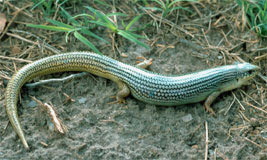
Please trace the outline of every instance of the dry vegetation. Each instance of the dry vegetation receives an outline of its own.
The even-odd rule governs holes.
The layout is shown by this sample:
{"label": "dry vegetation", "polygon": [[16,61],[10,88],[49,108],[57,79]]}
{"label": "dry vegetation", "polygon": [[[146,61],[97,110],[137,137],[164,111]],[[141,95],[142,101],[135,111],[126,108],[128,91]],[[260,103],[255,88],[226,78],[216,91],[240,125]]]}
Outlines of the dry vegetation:
{"label": "dry vegetation", "polygon": [[[172,74],[178,74],[221,65],[234,63],[235,61],[252,63],[261,67],[261,73],[247,86],[229,93],[218,100],[216,109],[218,118],[211,116],[192,107],[180,108],[175,109],[171,108],[156,107],[153,111],[152,120],[158,115],[164,117],[166,121],[158,119],[153,120],[163,126],[169,121],[175,119],[168,119],[169,110],[173,110],[178,116],[181,111],[184,115],[192,115],[196,121],[188,126],[188,132],[181,135],[183,124],[176,128],[177,132],[171,130],[167,135],[178,138],[173,141],[167,138],[165,146],[166,151],[158,146],[159,141],[146,141],[150,135],[154,136],[153,131],[144,134],[138,133],[134,136],[129,130],[129,136],[138,137],[136,142],[129,141],[122,130],[131,125],[123,122],[127,117],[114,118],[108,116],[96,115],[96,124],[101,126],[110,124],[116,131],[120,130],[118,135],[125,139],[125,143],[116,142],[117,146],[112,148],[95,141],[89,143],[79,142],[68,145],[68,140],[73,138],[76,130],[71,128],[70,121],[75,118],[72,114],[70,108],[79,107],[72,98],[77,100],[79,94],[74,94],[73,90],[80,84],[79,79],[68,84],[76,83],[75,87],[67,94],[60,96],[63,100],[57,102],[53,100],[54,95],[62,94],[58,87],[63,88],[62,83],[42,88],[47,89],[46,93],[41,90],[29,91],[35,96],[47,94],[45,98],[41,98],[43,103],[53,101],[54,105],[69,111],[59,110],[58,114],[71,131],[70,135],[63,138],[59,136],[53,136],[54,132],[46,129],[40,120],[33,122],[40,113],[35,112],[41,108],[33,108],[26,107],[31,98],[23,96],[20,119],[24,119],[22,123],[24,127],[31,126],[26,133],[30,140],[33,147],[31,152],[26,152],[8,123],[9,122],[3,106],[0,112],[0,158],[53,158],[57,159],[64,158],[82,159],[86,157],[97,159],[165,159],[183,158],[192,159],[204,158],[215,159],[267,159],[267,110],[266,85],[267,57],[266,38],[259,36],[258,28],[253,27],[247,18],[247,9],[233,1],[221,1],[179,2],[169,7],[184,7],[181,9],[165,10],[164,15],[158,2],[146,1],[130,1],[104,0],[92,1],[70,0],[63,4],[48,1],[44,4],[39,4],[34,1],[0,1],[0,107],[4,105],[4,94],[6,85],[12,74],[24,65],[38,59],[59,53],[80,50],[95,51],[125,62],[133,64],[137,55],[155,59],[150,69],[157,72]],[[97,99],[104,99],[116,92],[112,85],[110,89],[96,89],[90,93],[95,99],[95,107],[109,103],[105,100],[100,103]],[[122,110],[119,114],[126,115],[132,113],[127,109],[140,104],[128,99],[130,104],[125,106],[115,105],[112,110]],[[100,25],[101,15],[95,16],[93,11],[83,6],[89,6],[105,16],[111,13],[121,13],[108,16],[109,21],[103,21],[113,26]],[[135,114],[144,115],[143,119],[151,113],[141,113],[152,106],[142,104]],[[106,87],[111,85],[101,78],[100,82]],[[48,26],[53,26],[43,29],[29,24]],[[96,150],[97,144],[102,146],[101,150]],[[190,64],[191,68],[180,68]],[[65,77],[61,73],[53,76]],[[93,34],[85,34],[86,30]],[[81,90],[85,96],[87,91]],[[60,28],[64,23],[66,28]],[[184,55],[179,57],[180,51]],[[141,119],[140,123],[147,122]],[[48,148],[54,146],[52,151]],[[76,127],[83,122],[78,122]],[[181,142],[175,147],[176,142]],[[130,148],[134,144],[136,148]],[[108,113],[112,114],[109,108]],[[89,80],[94,82],[94,78]],[[111,105],[107,105],[103,110]],[[133,127],[140,128],[138,125]]]}

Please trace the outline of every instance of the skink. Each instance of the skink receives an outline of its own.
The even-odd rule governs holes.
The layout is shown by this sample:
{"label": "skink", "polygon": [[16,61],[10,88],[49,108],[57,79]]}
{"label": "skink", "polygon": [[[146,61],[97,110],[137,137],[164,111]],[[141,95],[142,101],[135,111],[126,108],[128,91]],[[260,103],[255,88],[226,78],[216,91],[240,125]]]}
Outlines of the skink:
{"label": "skink", "polygon": [[108,57],[88,52],[72,52],[70,53],[60,54],[41,59],[25,66],[12,76],[7,85],[5,97],[5,107],[10,121],[15,131],[18,135],[26,149],[29,149],[29,147],[18,119],[17,108],[18,95],[23,84],[37,76],[59,72],[70,71],[85,71],[112,80],[118,84],[119,90],[116,96],[118,102],[123,102],[125,97],[131,93],[135,98],[146,103],[158,105],[169,106],[199,102],[206,99],[204,105],[208,111],[213,112],[210,106],[215,99],[220,93],[234,89],[239,87],[258,73],[260,69],[259,67],[248,63],[239,63],[231,65],[228,65],[206,70],[179,76],[166,76],[151,72],[144,69],[123,63]]}

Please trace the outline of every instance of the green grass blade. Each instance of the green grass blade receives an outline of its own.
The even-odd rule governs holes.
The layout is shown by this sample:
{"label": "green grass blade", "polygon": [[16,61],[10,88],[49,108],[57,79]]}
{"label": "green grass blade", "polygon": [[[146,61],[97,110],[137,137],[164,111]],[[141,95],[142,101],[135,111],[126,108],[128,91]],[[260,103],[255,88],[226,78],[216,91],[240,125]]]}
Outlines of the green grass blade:
{"label": "green grass blade", "polygon": [[94,20],[95,18],[95,17],[89,14],[84,14],[86,13],[82,14],[79,14],[75,16],[74,16],[70,19],[74,19],[78,17],[89,17]]}
{"label": "green grass blade", "polygon": [[72,31],[71,31],[67,32],[67,33],[65,37],[65,42],[68,43],[68,38],[70,33],[72,33]]}
{"label": "green grass blade", "polygon": [[79,26],[80,25],[79,22],[74,19],[63,7],[60,7],[61,10],[67,18],[68,20],[69,21],[73,24]]}
{"label": "green grass blade", "polygon": [[117,27],[106,15],[99,11],[92,8],[88,6],[84,7],[88,9],[92,12],[95,13],[97,17],[105,23],[108,24],[104,26],[106,26],[113,31],[115,31],[116,33]]}
{"label": "green grass blade", "polygon": [[122,20],[121,23],[124,29],[125,27],[126,29],[126,26],[124,22],[124,20]]}
{"label": "green grass blade", "polygon": [[152,0],[155,2],[159,4],[162,8],[163,9],[165,10],[166,9],[166,5],[164,4],[165,3],[160,0]]}
{"label": "green grass blade", "polygon": [[128,31],[132,25],[142,17],[142,14],[137,16],[131,21],[130,22],[126,27],[125,30]]}
{"label": "green grass blade", "polygon": [[102,55],[102,54],[91,42],[79,33],[76,31],[75,30],[74,35],[75,37],[83,43],[89,47],[95,52],[98,54]]}
{"label": "green grass blade", "polygon": [[70,25],[57,21],[52,19],[46,18],[45,18],[47,22],[49,22],[57,26],[71,29],[74,29],[74,27]]}
{"label": "green grass blade", "polygon": [[46,9],[48,13],[49,16],[53,11],[52,9],[53,1],[51,0],[49,0],[47,3]]}
{"label": "green grass blade", "polygon": [[54,31],[58,31],[65,32],[72,31],[72,29],[64,27],[53,26],[45,25],[40,25],[28,24],[25,26],[36,28],[50,30]]}
{"label": "green grass blade", "polygon": [[101,37],[100,37],[92,32],[84,28],[80,30],[81,32],[82,33],[95,38],[100,40],[108,44],[110,43],[107,41]]}
{"label": "green grass blade", "polygon": [[267,0],[265,0],[265,2],[263,12],[263,16],[266,16],[267,18],[267,12],[266,14],[267,10]]}
{"label": "green grass blade", "polygon": [[140,41],[126,31],[120,30],[118,30],[118,34],[131,41],[138,44],[138,45],[142,46],[147,49],[150,49],[150,47],[146,44]]}
{"label": "green grass blade", "polygon": [[150,4],[146,1],[146,0],[142,0],[142,1],[146,7],[147,6]]}
{"label": "green grass blade", "polygon": [[102,1],[98,0],[93,0],[96,2],[104,6],[109,8],[110,6],[110,5]]}
{"label": "green grass blade", "polygon": [[[45,1],[46,0],[42,0],[40,1],[31,8],[31,10],[33,10]],[[36,0],[36,2],[37,2],[37,1]]]}

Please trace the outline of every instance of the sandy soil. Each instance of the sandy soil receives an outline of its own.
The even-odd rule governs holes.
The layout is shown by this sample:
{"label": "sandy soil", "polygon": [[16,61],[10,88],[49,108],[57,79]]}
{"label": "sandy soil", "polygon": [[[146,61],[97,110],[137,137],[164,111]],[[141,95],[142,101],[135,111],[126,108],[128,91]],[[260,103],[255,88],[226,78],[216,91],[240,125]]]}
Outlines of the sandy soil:
{"label": "sandy soil", "polygon": [[[217,116],[212,116],[203,109],[203,102],[199,103],[172,107],[149,105],[138,101],[131,96],[127,98],[125,104],[108,104],[114,100],[109,97],[117,93],[117,85],[110,80],[90,75],[63,82],[48,84],[32,89],[23,86],[21,93],[21,100],[18,106],[20,120],[27,139],[31,148],[30,151],[26,151],[10,125],[8,125],[8,119],[5,109],[1,107],[0,114],[0,159],[204,159],[206,142],[206,123],[208,127],[208,155],[209,159],[253,159],[267,160],[266,148],[267,136],[266,114],[246,105],[245,101],[256,104],[242,93],[244,92],[251,96],[263,106],[266,105],[266,97],[261,101],[266,92],[260,94],[256,87],[266,87],[259,76],[249,85],[233,91],[246,109],[241,109],[240,105],[236,100],[228,112],[228,108],[234,99],[232,92],[227,92],[220,95],[212,106]],[[150,52],[137,45],[126,41],[119,49],[128,55],[127,59],[110,52],[111,45],[100,50],[107,55],[125,63],[135,64],[137,55],[155,59],[149,70],[163,74],[181,74],[222,65],[224,61],[221,53],[217,50],[207,50],[195,48],[179,39],[171,33],[156,34],[157,30],[153,27],[150,32],[151,39],[157,36],[161,38],[155,44],[170,45],[175,47],[166,49],[162,54],[158,51],[162,48],[155,46]],[[30,96],[33,96],[45,103],[53,104],[59,117],[68,129],[68,133],[64,135],[55,132],[50,118],[42,108],[36,104]],[[10,42],[10,38],[6,37],[0,41],[0,55],[12,57],[17,57],[31,45],[16,39]],[[12,61],[20,68],[27,63],[0,59],[0,71],[11,77],[14,70]],[[68,45],[63,42],[57,42],[65,47],[64,51],[88,50],[82,43],[73,39]],[[209,42],[215,46],[219,43],[223,36],[218,30],[213,28],[207,35]],[[5,78],[0,77],[0,107],[4,105],[4,93],[7,82]],[[21,56],[30,61],[53,54],[50,51],[44,54]],[[67,72],[40,77],[46,79],[57,77],[64,77],[71,74]],[[43,53],[37,46],[29,53]],[[248,62],[248,56],[242,55],[246,52],[242,50],[239,55]],[[65,93],[75,100],[66,102]],[[16,46],[21,49],[19,53],[12,52]],[[231,64],[233,60],[227,60],[227,64]],[[201,41],[205,42],[205,38],[201,36]],[[266,68],[266,61],[261,63]],[[63,41],[64,35],[58,38]],[[11,28],[21,27],[18,25]],[[225,30],[230,29],[225,26]]]}

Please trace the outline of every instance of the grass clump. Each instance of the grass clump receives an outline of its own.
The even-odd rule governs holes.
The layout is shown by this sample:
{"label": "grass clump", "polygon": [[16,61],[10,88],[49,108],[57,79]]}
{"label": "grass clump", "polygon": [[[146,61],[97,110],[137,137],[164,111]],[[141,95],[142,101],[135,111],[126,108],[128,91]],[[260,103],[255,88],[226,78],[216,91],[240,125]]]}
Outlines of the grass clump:
{"label": "grass clump", "polygon": [[236,0],[237,3],[242,9],[246,15],[247,20],[249,25],[250,25],[251,29],[255,31],[260,37],[267,37],[267,0],[248,0]]}
{"label": "grass clump", "polygon": [[[111,13],[105,14],[100,11],[88,6],[85,7],[91,12],[91,14],[83,13],[84,14],[79,14],[75,16],[71,16],[63,7],[59,6],[62,15],[68,20],[68,24],[64,23],[46,17],[46,21],[54,25],[43,25],[29,24],[26,26],[37,28],[55,31],[66,32],[65,40],[67,42],[69,34],[73,33],[74,37],[76,38],[89,47],[95,52],[99,54],[102,54],[93,44],[86,36],[90,36],[106,43],[110,43],[109,42],[92,32],[91,30],[99,26],[108,28],[111,31],[131,41],[136,43],[141,46],[145,47],[146,49],[150,49],[148,45],[142,42],[138,39],[146,37],[133,33],[135,31],[132,27],[134,23],[135,23],[140,19],[142,15],[139,15],[132,19],[127,25],[122,21],[123,30],[115,23],[113,21],[109,16],[116,16],[118,17],[123,16],[127,16],[126,14],[117,12],[118,13]],[[34,7],[42,5],[45,6],[40,0],[39,5],[36,4]],[[47,1],[48,6],[52,6]],[[51,13],[50,9],[47,13]]]}

